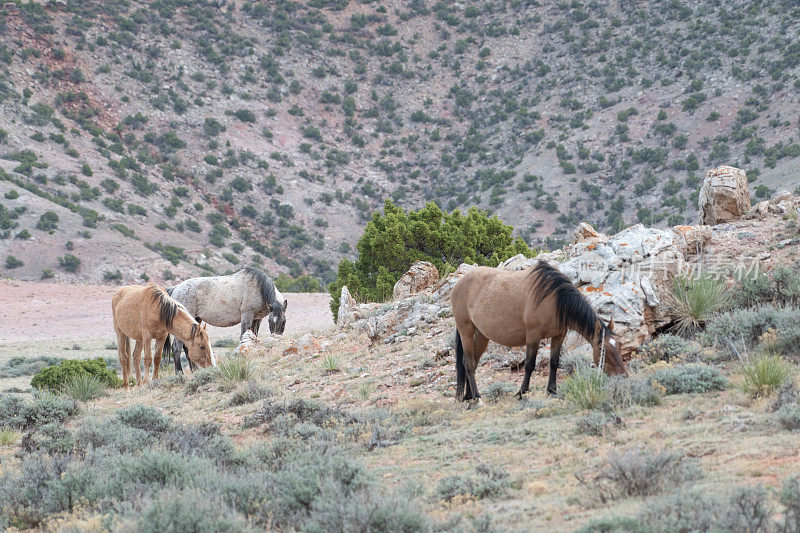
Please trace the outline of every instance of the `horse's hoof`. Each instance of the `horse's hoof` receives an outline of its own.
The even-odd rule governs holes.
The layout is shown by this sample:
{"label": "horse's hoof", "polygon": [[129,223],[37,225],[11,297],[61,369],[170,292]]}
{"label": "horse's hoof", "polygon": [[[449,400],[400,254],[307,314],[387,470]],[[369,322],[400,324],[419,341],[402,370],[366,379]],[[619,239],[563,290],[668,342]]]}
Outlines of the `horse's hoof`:
{"label": "horse's hoof", "polygon": [[524,395],[527,391],[523,392],[522,389],[515,394],[516,399],[522,400]]}
{"label": "horse's hoof", "polygon": [[557,395],[557,394],[556,390],[547,389],[547,394],[550,396],[556,397]]}

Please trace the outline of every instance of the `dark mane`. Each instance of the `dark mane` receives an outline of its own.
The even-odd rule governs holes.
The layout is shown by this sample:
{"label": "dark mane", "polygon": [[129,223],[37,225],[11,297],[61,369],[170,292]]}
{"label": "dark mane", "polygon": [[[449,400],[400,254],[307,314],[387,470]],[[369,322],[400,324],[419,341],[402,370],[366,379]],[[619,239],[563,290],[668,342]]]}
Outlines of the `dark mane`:
{"label": "dark mane", "polygon": [[160,287],[152,283],[149,288],[151,290],[153,301],[159,305],[159,318],[166,328],[170,329],[178,310],[178,303],[174,300]]}
{"label": "dark mane", "polygon": [[[533,280],[533,296],[538,304],[549,295],[554,294],[556,301],[556,312],[559,323],[567,329],[573,329],[589,340],[594,337],[598,321],[596,313],[570,280],[556,268],[542,261],[541,261],[530,271],[529,275]],[[602,327],[607,328],[603,323]]]}
{"label": "dark mane", "polygon": [[258,285],[262,298],[262,303],[271,307],[271,308],[280,307],[280,303],[277,300],[275,293],[275,287],[273,282],[262,270],[252,267],[246,267],[241,271],[248,274]]}

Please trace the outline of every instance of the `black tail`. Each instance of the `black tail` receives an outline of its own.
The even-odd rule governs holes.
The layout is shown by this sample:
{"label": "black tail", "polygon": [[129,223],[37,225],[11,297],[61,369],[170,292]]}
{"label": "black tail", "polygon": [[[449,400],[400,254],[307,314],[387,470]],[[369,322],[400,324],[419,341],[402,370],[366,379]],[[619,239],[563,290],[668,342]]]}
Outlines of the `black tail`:
{"label": "black tail", "polygon": [[456,379],[457,377],[456,386],[456,400],[459,401],[464,399],[465,392],[467,385],[466,374],[466,370],[463,359],[464,353],[460,333],[456,330],[455,344],[456,354]]}
{"label": "black tail", "polygon": [[169,361],[172,356],[172,349],[171,336],[167,335],[163,348],[162,352],[162,356],[165,361]]}

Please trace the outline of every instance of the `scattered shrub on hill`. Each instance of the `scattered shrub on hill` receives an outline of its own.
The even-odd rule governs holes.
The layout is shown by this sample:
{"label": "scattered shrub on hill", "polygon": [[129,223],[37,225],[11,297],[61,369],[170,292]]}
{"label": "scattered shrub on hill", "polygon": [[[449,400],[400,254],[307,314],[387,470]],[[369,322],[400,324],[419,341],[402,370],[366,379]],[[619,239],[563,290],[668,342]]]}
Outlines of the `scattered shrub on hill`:
{"label": "scattered shrub on hill", "polygon": [[72,254],[66,254],[63,256],[58,258],[58,262],[61,267],[68,272],[72,273],[77,272],[80,266],[81,262],[79,258]]}
{"label": "scattered shrub on hill", "polygon": [[602,436],[616,429],[624,426],[622,418],[616,414],[591,411],[578,418],[576,422],[576,433],[594,436]]}
{"label": "scattered shrub on hill", "polygon": [[264,399],[272,394],[271,390],[265,384],[257,382],[250,381],[239,386],[231,397],[230,402],[232,406],[242,405],[255,402]]}
{"label": "scattered shrub on hill", "polygon": [[24,262],[12,255],[8,255],[5,260],[5,265],[6,269],[13,269],[24,266]]}
{"label": "scattered shrub on hill", "polygon": [[649,340],[637,348],[638,353],[646,360],[650,363],[655,363],[659,361],[664,361],[669,362],[674,359],[685,361],[695,356],[695,351],[692,347],[691,343],[682,337],[670,334],[662,334],[655,338]]}
{"label": "scattered shrub on hill", "polygon": [[644,497],[656,494],[667,488],[671,488],[701,476],[701,472],[698,466],[679,452],[664,450],[657,451],[640,448],[632,448],[618,454],[613,452],[594,481],[598,496],[604,502],[621,497],[635,496]]}
{"label": "scattered shrub on hill", "polygon": [[718,369],[701,363],[691,363],[661,370],[652,374],[651,378],[662,385],[665,389],[667,394],[694,393],[700,393],[721,390],[728,386],[728,382]]}
{"label": "scattered shrub on hill", "polygon": [[730,356],[734,355],[728,343],[735,343],[744,342],[747,347],[754,347],[766,332],[772,330],[776,333],[769,338],[769,349],[771,353],[783,355],[795,355],[800,353],[800,308],[792,306],[778,307],[770,305],[746,309],[736,309],[716,316],[709,324],[706,330],[697,337],[703,345],[709,346],[717,342],[722,352]]}
{"label": "scattered shrub on hill", "polygon": [[775,416],[784,428],[790,430],[796,430],[800,429],[800,406],[796,402],[791,404],[787,404],[783,406],[777,411]]}
{"label": "scattered shrub on hill", "polygon": [[795,305],[800,301],[800,263],[796,263],[790,266],[777,266],[771,276],[762,272],[755,276],[748,276],[739,281],[736,289],[733,293],[733,307],[750,307],[760,304]]}
{"label": "scattered shrub on hill", "polygon": [[38,356],[34,358],[28,358],[20,356],[15,356],[8,360],[0,369],[0,378],[17,377],[27,375],[33,375],[46,366],[53,365],[64,360],[63,358],[46,356]]}
{"label": "scattered shrub on hill", "polygon": [[436,495],[438,499],[449,501],[458,496],[470,496],[479,500],[484,498],[502,496],[511,486],[511,481],[508,473],[502,468],[481,464],[474,469],[473,474],[458,474],[449,476],[441,480],[436,490]]}
{"label": "scattered shrub on hill", "polygon": [[293,292],[297,293],[318,292],[322,292],[323,290],[319,280],[309,275],[305,274],[295,278],[293,278],[285,274],[280,274],[275,279],[275,284],[278,290],[282,292]]}
{"label": "scattered shrub on hill", "polygon": [[473,208],[464,216],[458,210],[445,214],[435,203],[430,203],[420,210],[407,212],[386,199],[383,213],[375,212],[357,244],[359,255],[355,263],[345,259],[339,263],[337,279],[328,286],[332,297],[331,308],[335,317],[338,311],[341,289],[345,284],[356,298],[363,301],[384,301],[391,297],[394,284],[416,260],[427,260],[436,265],[440,272],[451,271],[463,262],[494,266],[513,255],[522,254],[530,257],[536,255],[522,239],[511,237],[513,229],[495,217]]}
{"label": "scattered shrub on hill", "polygon": [[64,360],[40,370],[32,379],[31,386],[38,389],[46,389],[52,391],[60,391],[68,380],[79,375],[88,374],[97,378],[106,385],[112,387],[118,387],[121,383],[115,371],[107,366],[106,362],[103,358],[81,360],[73,359]]}
{"label": "scattered shrub on hill", "polygon": [[121,409],[117,413],[118,420],[127,426],[145,431],[149,433],[162,433],[173,427],[169,418],[153,407],[136,404],[135,405]]}

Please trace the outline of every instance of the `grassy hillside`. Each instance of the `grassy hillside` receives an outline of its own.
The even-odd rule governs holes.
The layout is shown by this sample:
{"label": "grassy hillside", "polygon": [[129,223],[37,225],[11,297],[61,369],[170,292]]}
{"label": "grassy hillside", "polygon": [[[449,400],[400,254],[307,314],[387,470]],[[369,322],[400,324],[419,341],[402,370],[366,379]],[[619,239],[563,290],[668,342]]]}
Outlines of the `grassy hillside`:
{"label": "grassy hillside", "polygon": [[[47,268],[57,277],[115,281],[222,272],[252,263],[295,276],[305,273],[330,281],[339,258],[348,257],[370,213],[388,196],[406,207],[419,207],[432,198],[447,210],[477,205],[496,213],[530,241],[554,246],[582,219],[611,231],[640,220],[650,225],[676,224],[696,219],[696,196],[705,168],[725,163],[747,168],[756,197],[796,186],[800,48],[794,41],[800,27],[797,9],[782,2],[573,2],[497,1],[456,3],[419,0],[391,3],[326,0],[259,2],[157,0],[153,2],[120,1],[6,2],[0,17],[0,188],[3,261],[9,254],[22,263],[3,274],[37,280]],[[59,264],[69,241],[81,264],[73,273]],[[47,210],[60,217],[54,227],[36,228]]]}

